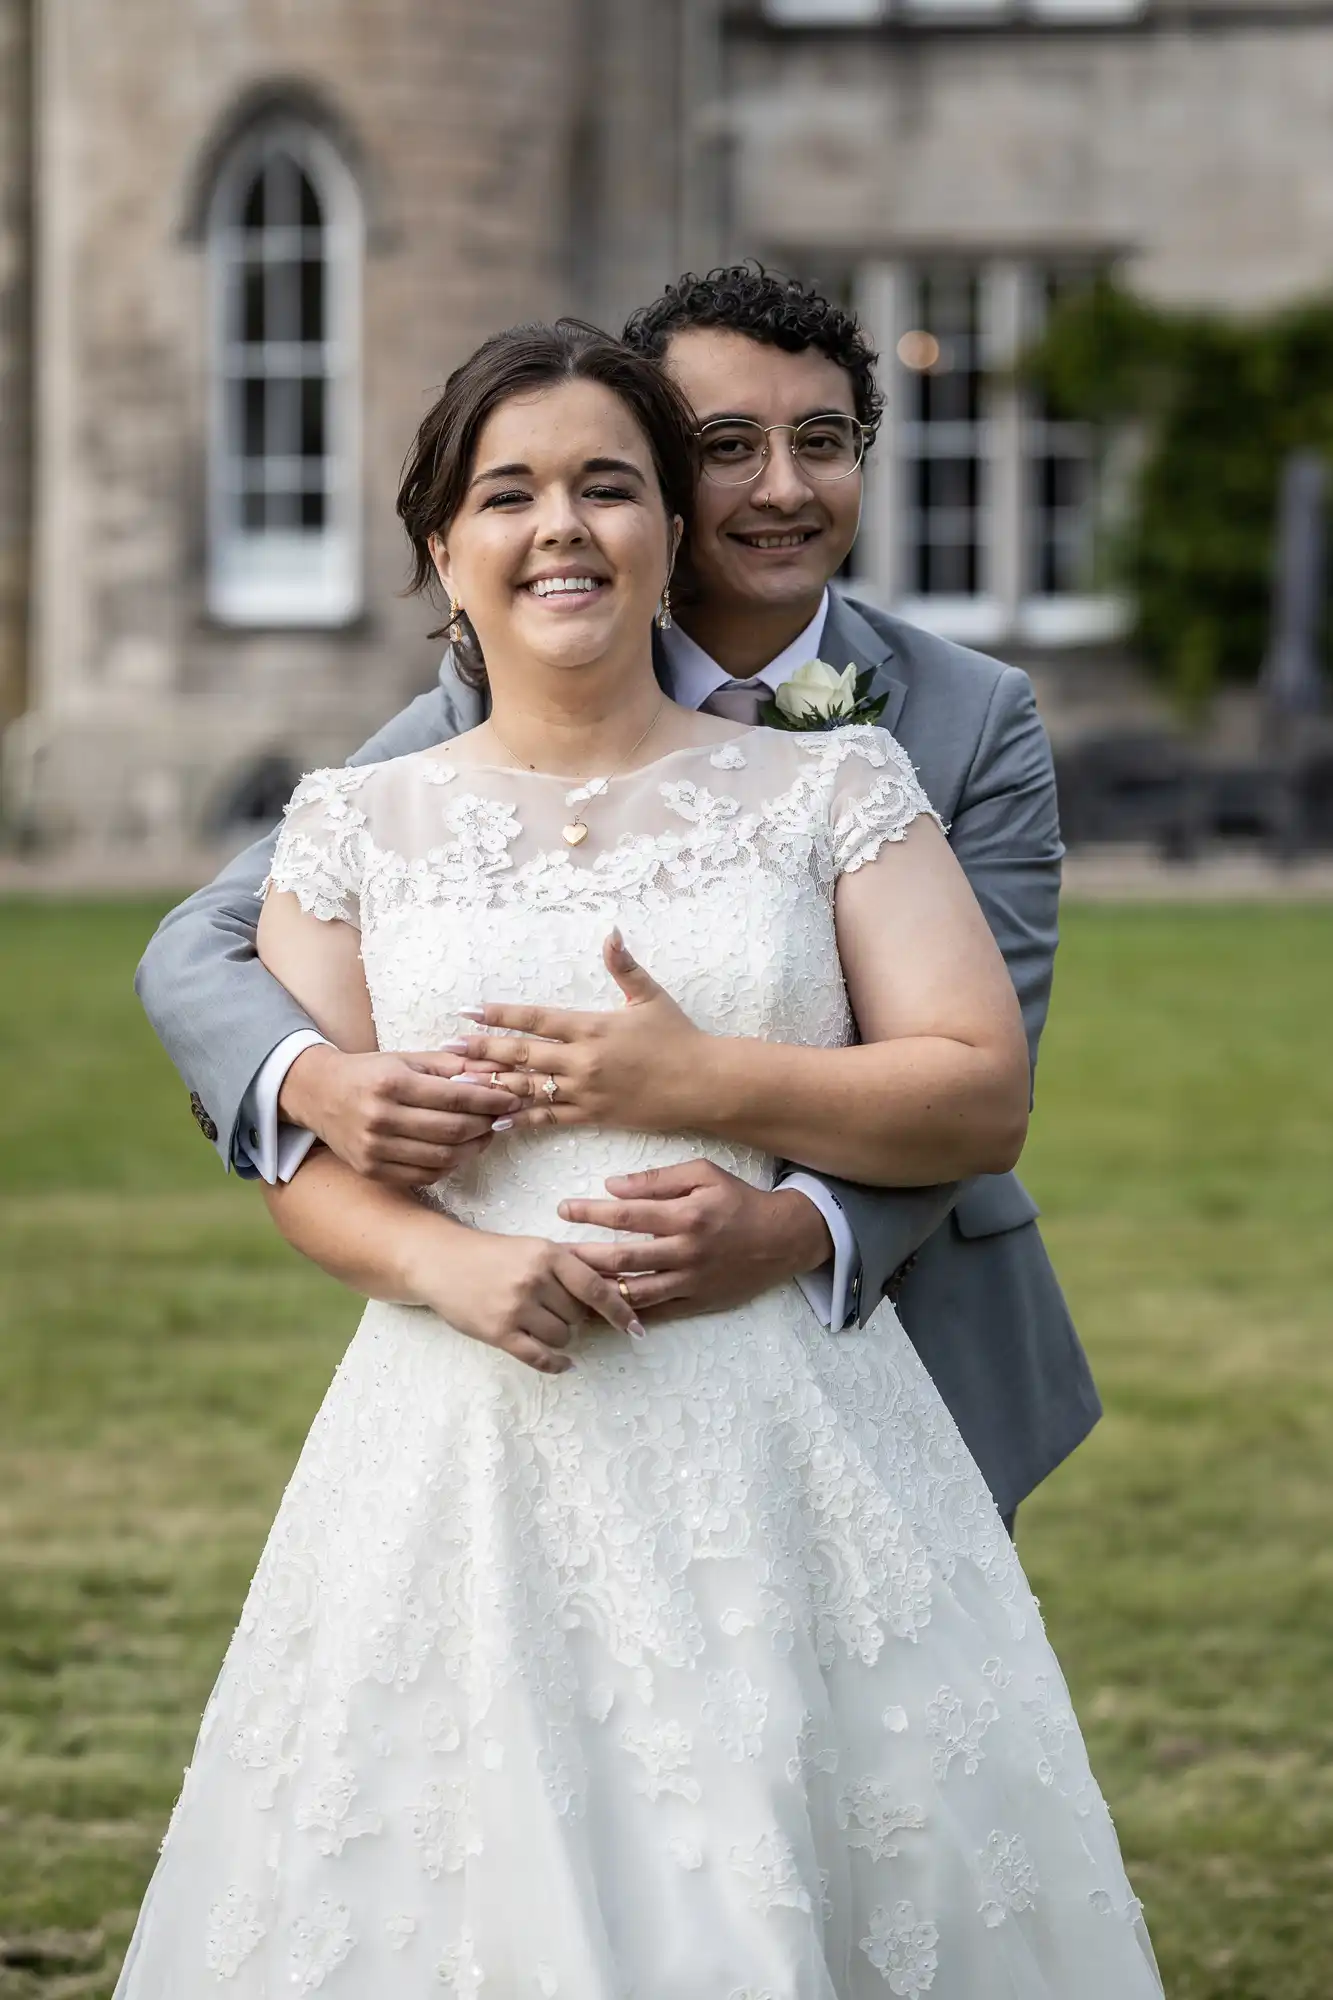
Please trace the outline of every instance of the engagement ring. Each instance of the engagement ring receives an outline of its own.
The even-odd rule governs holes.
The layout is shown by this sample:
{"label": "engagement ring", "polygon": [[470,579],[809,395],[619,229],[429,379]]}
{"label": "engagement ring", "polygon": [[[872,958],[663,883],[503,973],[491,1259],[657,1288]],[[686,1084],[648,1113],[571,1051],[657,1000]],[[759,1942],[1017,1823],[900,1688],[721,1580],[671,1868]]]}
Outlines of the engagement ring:
{"label": "engagement ring", "polygon": [[557,1098],[559,1086],[554,1076],[548,1076],[546,1080],[541,1087],[542,1094],[546,1097],[549,1103],[553,1104]]}

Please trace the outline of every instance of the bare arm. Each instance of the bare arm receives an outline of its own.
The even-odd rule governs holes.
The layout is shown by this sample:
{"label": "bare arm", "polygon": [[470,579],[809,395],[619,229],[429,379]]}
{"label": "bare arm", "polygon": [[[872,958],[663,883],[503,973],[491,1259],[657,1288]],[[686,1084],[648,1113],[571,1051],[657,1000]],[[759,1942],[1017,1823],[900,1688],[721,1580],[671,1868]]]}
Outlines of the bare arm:
{"label": "bare arm", "polygon": [[[1058,937],[1058,912],[1063,854],[1052,755],[1028,680],[1016,669],[1006,668],[996,684],[978,744],[950,825],[950,845],[963,867],[1002,954],[1022,1010],[1033,1070],[1049,1003]],[[822,1177],[854,1232],[862,1263],[861,1313],[873,1311],[894,1273],[946,1219],[960,1197],[975,1188],[983,1198],[997,1183],[964,1181],[917,1188],[876,1189],[826,1175]]]}
{"label": "bare arm", "polygon": [[349,1287],[377,1299],[427,1308],[470,1337],[497,1347],[540,1372],[559,1374],[574,1364],[565,1351],[574,1332],[593,1315],[614,1330],[640,1337],[643,1330],[632,1308],[609,1282],[595,1274],[571,1249],[540,1238],[500,1236],[468,1228],[406,1193],[366,1180],[321,1147],[309,1156],[289,1183],[265,1188],[265,1201],[281,1233],[294,1248]]}
{"label": "bare arm", "polygon": [[934,821],[921,817],[900,843],[885,845],[876,861],[840,878],[836,906],[839,953],[862,1043],[840,1050],[795,1049],[755,1040],[722,1041],[711,1046],[696,1080],[699,1111],[717,1107],[703,1129],[868,1185],[913,1187],[1012,1168],[1026,1136],[1030,1081],[1021,1015],[1005,966],[960,867]]}
{"label": "bare arm", "polygon": [[322,1033],[346,1053],[372,1052],[378,1047],[372,1009],[360,956],[360,933],[352,924],[337,920],[323,921],[304,912],[295,893],[273,890],[263,903],[255,940],[260,961]]}
{"label": "bare arm", "polygon": [[[961,869],[934,822],[921,817],[872,862],[842,877],[836,898],[839,947],[862,1046],[818,1049],[703,1034],[613,938],[606,962],[632,1004],[605,1014],[495,1005],[483,1010],[485,1025],[517,1030],[520,1038],[478,1035],[456,1045],[471,1062],[508,1065],[505,1086],[534,1098],[527,1122],[603,1124],[647,1131],[692,1130],[736,1141],[872,1186],[912,1186],[1009,1169],[1021,1152],[1028,1114],[1030,1074],[1021,1016],[1005,966]],[[542,1102],[543,1076],[556,1080],[556,1097]]]}
{"label": "bare arm", "polygon": [[[543,1372],[560,1373],[572,1365],[564,1350],[575,1328],[592,1312],[618,1331],[642,1333],[633,1310],[616,1290],[567,1248],[536,1238],[502,1237],[465,1227],[401,1191],[364,1179],[322,1147],[309,1156],[289,1183],[265,1187],[265,1200],[285,1240],[331,1275],[374,1298],[428,1307],[462,1331]],[[360,934],[348,923],[308,916],[292,893],[276,892],[265,901],[256,942],[262,962],[308,1012],[321,1031],[351,1054],[375,1050],[374,1021],[360,957]]]}

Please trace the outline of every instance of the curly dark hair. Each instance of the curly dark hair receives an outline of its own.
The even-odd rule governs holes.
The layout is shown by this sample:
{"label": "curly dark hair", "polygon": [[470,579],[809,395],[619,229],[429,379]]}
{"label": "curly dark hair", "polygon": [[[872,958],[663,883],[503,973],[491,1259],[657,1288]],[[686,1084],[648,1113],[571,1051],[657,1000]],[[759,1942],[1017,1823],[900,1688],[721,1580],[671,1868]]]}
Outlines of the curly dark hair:
{"label": "curly dark hair", "polygon": [[673,335],[692,329],[725,329],[794,354],[813,348],[846,371],[851,381],[856,414],[866,430],[867,446],[874,441],[886,403],[874,374],[878,358],[855,314],[830,300],[804,281],[770,271],[753,259],[744,263],[715,268],[703,275],[683,273],[657,299],[631,313],[621,336],[627,346],[660,362]]}
{"label": "curly dark hair", "polygon": [[[428,593],[437,586],[430,537],[446,533],[465,495],[480,432],[492,412],[509,398],[569,381],[592,380],[618,396],[635,418],[647,441],[667,515],[680,515],[687,537],[693,519],[696,463],[692,416],[680,392],[651,360],[595,327],[569,317],[550,324],[529,322],[491,336],[450,375],[443,390],[419,426],[402,471],[397,510],[413,549],[409,593]],[[430,637],[449,637],[459,678],[476,689],[486,687],[485,661],[470,621],[461,609]]]}

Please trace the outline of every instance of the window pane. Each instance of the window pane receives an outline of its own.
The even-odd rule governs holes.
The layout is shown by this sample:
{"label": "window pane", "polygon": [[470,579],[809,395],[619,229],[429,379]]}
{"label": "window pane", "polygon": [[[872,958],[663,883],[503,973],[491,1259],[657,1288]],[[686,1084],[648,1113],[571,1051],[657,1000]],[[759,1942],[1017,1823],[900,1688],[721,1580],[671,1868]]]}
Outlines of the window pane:
{"label": "window pane", "polygon": [[[1079,595],[1091,589],[1091,532],[1093,515],[1095,435],[1091,426],[1060,421],[1038,392],[1027,397],[1025,491],[1029,592],[1042,597]],[[1077,266],[1038,268],[1031,274],[1029,319],[1033,335],[1040,331],[1053,307],[1063,298],[1089,284],[1094,273],[1088,268]]]}
{"label": "window pane", "polygon": [[978,594],[978,576],[975,544],[969,542],[958,546],[928,546],[924,552],[921,595],[972,597]]}
{"label": "window pane", "polygon": [[[974,596],[981,589],[982,545],[981,501],[984,443],[984,377],[981,348],[982,273],[978,267],[949,265],[920,269],[908,284],[908,325],[918,339],[902,342],[899,353],[908,357],[901,373],[902,445],[907,462],[906,577],[911,594],[926,596]],[[925,369],[907,365],[916,354],[938,357]]]}
{"label": "window pane", "polygon": [[301,384],[294,378],[270,377],[268,384],[268,425],[266,445],[269,456],[300,456],[300,422]]}
{"label": "window pane", "polygon": [[243,343],[258,344],[265,338],[265,308],[264,273],[261,264],[248,260],[239,272],[241,306],[239,336]]}
{"label": "window pane", "polygon": [[293,227],[300,226],[300,186],[304,178],[289,154],[278,152],[272,155],[265,168],[267,187],[267,220],[270,225]]}
{"label": "window pane", "polygon": [[318,229],[323,226],[323,216],[321,206],[315,189],[307,176],[298,170],[299,184],[299,219],[302,227]]}
{"label": "window pane", "polygon": [[241,213],[242,227],[247,230],[260,230],[265,224],[265,186],[262,168],[256,175],[243,201]]}
{"label": "window pane", "polygon": [[262,460],[265,452],[265,384],[262,379],[246,378],[240,383],[242,414],[241,457],[248,461]]}
{"label": "window pane", "polygon": [[300,527],[301,494],[289,492],[269,493],[267,501],[267,525],[270,529],[291,531]]}
{"label": "window pane", "polygon": [[307,258],[300,266],[299,338],[302,342],[317,343],[324,339],[324,262]]}
{"label": "window pane", "polygon": [[265,516],[266,512],[265,496],[260,492],[247,492],[242,496],[240,512],[241,524],[248,531],[262,530],[266,524]]}
{"label": "window pane", "polygon": [[270,341],[295,342],[301,338],[301,265],[289,259],[270,261],[267,268],[266,336]]}
{"label": "window pane", "polygon": [[976,503],[978,466],[974,459],[958,460],[925,460],[921,465],[926,506],[933,510],[948,509],[968,509]]}
{"label": "window pane", "polygon": [[938,372],[933,371],[920,376],[920,420],[929,423],[959,422],[975,423],[980,417],[981,382],[979,372],[964,362],[960,366],[957,343],[942,342],[942,354]]}
{"label": "window pane", "polygon": [[303,493],[300,497],[301,517],[301,527],[306,531],[322,529],[325,525],[326,507],[324,491],[321,489],[317,491]]}
{"label": "window pane", "polygon": [[326,452],[325,431],[326,385],[324,379],[307,377],[300,383],[300,450],[303,458],[322,460]]}

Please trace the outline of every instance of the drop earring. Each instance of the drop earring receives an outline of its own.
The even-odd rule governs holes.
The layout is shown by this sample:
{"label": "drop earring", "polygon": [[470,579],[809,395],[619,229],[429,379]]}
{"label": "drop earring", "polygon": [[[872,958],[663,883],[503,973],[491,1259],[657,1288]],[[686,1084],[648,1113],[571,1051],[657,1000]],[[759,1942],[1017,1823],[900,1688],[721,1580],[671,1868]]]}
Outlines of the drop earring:
{"label": "drop earring", "polygon": [[449,593],[450,627],[455,626],[462,615],[463,608],[460,601]]}
{"label": "drop earring", "polygon": [[663,631],[671,629],[673,624],[670,595],[670,578],[664,586],[655,616],[655,622],[658,628]]}

